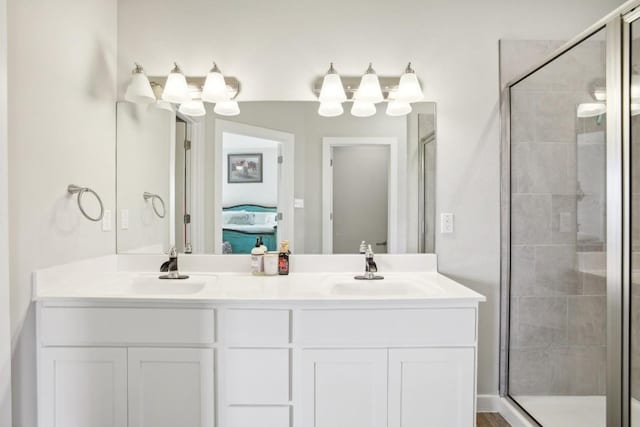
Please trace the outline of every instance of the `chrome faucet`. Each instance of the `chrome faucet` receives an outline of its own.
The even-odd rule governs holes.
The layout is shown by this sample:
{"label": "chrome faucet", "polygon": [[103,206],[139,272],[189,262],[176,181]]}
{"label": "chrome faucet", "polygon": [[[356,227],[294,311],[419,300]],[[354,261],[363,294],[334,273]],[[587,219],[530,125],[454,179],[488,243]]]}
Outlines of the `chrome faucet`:
{"label": "chrome faucet", "polygon": [[[367,245],[364,253],[365,257],[365,274],[353,277],[358,280],[379,280],[384,279],[384,277],[376,274],[378,271],[377,265],[374,260],[374,253],[370,244]],[[364,240],[361,245],[361,249],[365,244]]]}
{"label": "chrome faucet", "polygon": [[176,247],[172,247],[169,251],[169,260],[163,263],[160,268],[160,272],[166,272],[169,274],[162,275],[158,277],[161,279],[186,279],[190,276],[186,275],[180,275],[178,267],[178,253]]}

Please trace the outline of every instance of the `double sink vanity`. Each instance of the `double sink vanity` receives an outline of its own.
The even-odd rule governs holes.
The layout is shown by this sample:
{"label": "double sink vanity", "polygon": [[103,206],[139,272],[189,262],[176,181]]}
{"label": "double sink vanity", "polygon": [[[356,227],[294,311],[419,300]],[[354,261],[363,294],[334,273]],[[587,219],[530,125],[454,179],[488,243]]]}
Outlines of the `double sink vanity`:
{"label": "double sink vanity", "polygon": [[247,258],[208,255],[181,257],[181,269],[191,276],[185,280],[160,280],[156,272],[164,257],[155,255],[115,255],[42,270],[34,274],[34,298],[37,309],[37,329],[39,426],[146,427],[184,426],[203,427],[363,427],[474,426],[475,418],[478,303],[485,297],[438,273],[435,254],[379,255],[376,261],[385,280],[367,281],[352,278],[362,270],[363,258],[359,255],[299,255],[292,257],[292,273],[287,276],[249,276]]}

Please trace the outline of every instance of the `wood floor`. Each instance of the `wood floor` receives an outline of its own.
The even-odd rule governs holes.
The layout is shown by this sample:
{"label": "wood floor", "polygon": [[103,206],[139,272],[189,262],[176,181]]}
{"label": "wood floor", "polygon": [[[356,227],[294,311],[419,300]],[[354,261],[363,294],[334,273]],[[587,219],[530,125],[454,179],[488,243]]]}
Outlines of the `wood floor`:
{"label": "wood floor", "polygon": [[506,422],[506,420],[497,413],[481,413],[477,415],[477,427],[510,427],[510,424]]}

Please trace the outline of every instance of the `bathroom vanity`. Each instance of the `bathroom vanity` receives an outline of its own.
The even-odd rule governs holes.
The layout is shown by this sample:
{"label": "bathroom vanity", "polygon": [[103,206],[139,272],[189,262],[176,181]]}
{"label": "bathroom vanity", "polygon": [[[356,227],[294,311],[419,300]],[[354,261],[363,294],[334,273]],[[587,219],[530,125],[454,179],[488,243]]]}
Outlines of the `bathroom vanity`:
{"label": "bathroom vanity", "polygon": [[434,271],[435,255],[412,256],[423,260],[420,268],[392,271],[393,257],[382,258],[384,281],[354,281],[352,272],[359,272],[360,256],[345,256],[344,268],[328,268],[326,272],[310,271],[279,277],[253,277],[245,273],[215,272],[193,272],[188,280],[158,281],[157,274],[132,271],[131,264],[110,256],[97,274],[95,265],[67,266],[37,272],[34,279],[34,298],[37,305],[39,426],[146,427],[183,426],[260,427],[351,427],[474,426],[475,418],[478,304],[484,297]]}

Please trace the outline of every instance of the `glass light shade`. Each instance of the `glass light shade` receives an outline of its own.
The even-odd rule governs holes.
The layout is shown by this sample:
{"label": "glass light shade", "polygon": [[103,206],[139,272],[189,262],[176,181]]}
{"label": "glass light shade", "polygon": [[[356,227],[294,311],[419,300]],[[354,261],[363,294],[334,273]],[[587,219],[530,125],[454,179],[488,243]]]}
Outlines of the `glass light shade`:
{"label": "glass light shade", "polygon": [[340,103],[346,101],[347,97],[339,74],[335,73],[330,73],[325,75],[321,89],[319,97],[319,101],[322,103]]}
{"label": "glass light shade", "polygon": [[388,103],[386,110],[386,114],[393,117],[404,116],[408,114],[412,111],[412,107],[409,103],[393,100]]}
{"label": "glass light shade", "polygon": [[202,117],[206,115],[206,110],[202,101],[200,100],[192,100],[181,104],[178,111],[183,114],[192,117]]}
{"label": "glass light shade", "polygon": [[342,115],[344,111],[342,104],[339,102],[321,102],[318,111],[318,115],[325,117],[336,117]]}
{"label": "glass light shade", "polygon": [[360,84],[354,96],[354,100],[366,103],[378,103],[383,101],[384,97],[380,85],[378,77],[375,73],[368,73],[363,75],[361,79]]}
{"label": "glass light shade", "polygon": [[409,103],[421,101],[425,98],[419,82],[417,76],[414,72],[407,72],[401,76],[400,81],[396,95],[396,100],[401,101],[399,102]]}
{"label": "glass light shade", "polygon": [[239,106],[237,102],[233,100],[229,100],[216,103],[214,110],[215,113],[224,116],[234,116],[240,114],[240,110]]}
{"label": "glass light shade", "polygon": [[227,86],[223,76],[214,64],[214,67],[207,75],[202,92],[202,100],[211,103],[215,103],[229,100]]}
{"label": "glass light shade", "polygon": [[351,114],[356,117],[369,117],[375,115],[377,111],[375,104],[371,103],[372,102],[355,101],[352,106],[351,110]]}
{"label": "glass light shade", "polygon": [[606,113],[606,104],[602,103],[583,103],[578,105],[577,112],[577,117],[582,118],[595,117]]}
{"label": "glass light shade", "polygon": [[176,65],[169,75],[168,75],[164,86],[164,90],[162,96],[162,100],[179,104],[185,103],[191,100],[185,76]]}
{"label": "glass light shade", "polygon": [[155,102],[156,98],[153,91],[150,83],[146,75],[141,71],[139,72],[135,71],[132,75],[131,80],[125,92],[125,100],[137,104],[149,104]]}

